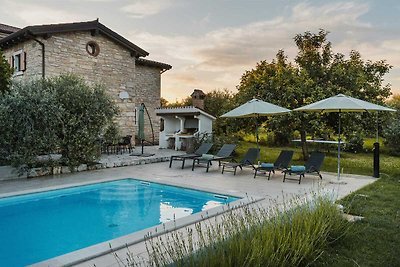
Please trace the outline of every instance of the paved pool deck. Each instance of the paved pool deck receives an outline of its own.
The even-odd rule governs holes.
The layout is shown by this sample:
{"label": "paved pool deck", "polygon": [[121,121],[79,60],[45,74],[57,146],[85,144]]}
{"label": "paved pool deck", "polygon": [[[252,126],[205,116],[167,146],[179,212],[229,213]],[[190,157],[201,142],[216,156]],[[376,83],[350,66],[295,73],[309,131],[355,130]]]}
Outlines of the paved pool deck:
{"label": "paved pool deck", "polygon": [[[371,177],[355,175],[343,175],[339,184],[335,173],[322,173],[324,179],[320,180],[316,175],[307,175],[300,184],[294,181],[282,182],[283,175],[278,172],[269,179],[260,175],[254,180],[252,169],[239,170],[235,176],[229,172],[222,174],[218,164],[214,164],[208,173],[202,168],[197,168],[192,172],[191,167],[191,161],[187,161],[185,170],[180,168],[182,162],[174,162],[173,167],[169,168],[169,163],[165,162],[96,170],[37,178],[12,180],[0,182],[0,197],[18,194],[28,193],[97,182],[107,181],[126,178],[135,178],[147,181],[186,187],[247,198],[258,201],[257,205],[261,205],[265,207],[271,206],[273,202],[279,202],[292,196],[303,196],[321,190],[330,192],[340,198],[377,180]],[[88,258],[88,254],[100,254],[108,245],[108,241],[100,246],[81,250],[35,265],[36,266],[95,266],[119,266],[111,252],[93,259]],[[129,249],[132,253],[144,261],[147,259],[146,250],[144,242],[133,242]],[[175,228],[186,225],[184,218],[176,220]],[[115,251],[124,259],[126,254],[126,248]],[[128,243],[127,238],[111,244]],[[173,150],[170,154],[177,154]]]}

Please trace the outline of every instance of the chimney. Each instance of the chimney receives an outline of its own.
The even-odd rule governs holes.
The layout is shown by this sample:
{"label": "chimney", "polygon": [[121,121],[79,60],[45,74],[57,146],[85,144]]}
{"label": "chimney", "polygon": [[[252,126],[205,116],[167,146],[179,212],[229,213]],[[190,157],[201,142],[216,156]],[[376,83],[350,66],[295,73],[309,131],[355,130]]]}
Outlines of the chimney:
{"label": "chimney", "polygon": [[204,110],[204,100],[206,95],[205,94],[202,90],[198,89],[194,89],[194,92],[191,94],[193,106],[200,109]]}

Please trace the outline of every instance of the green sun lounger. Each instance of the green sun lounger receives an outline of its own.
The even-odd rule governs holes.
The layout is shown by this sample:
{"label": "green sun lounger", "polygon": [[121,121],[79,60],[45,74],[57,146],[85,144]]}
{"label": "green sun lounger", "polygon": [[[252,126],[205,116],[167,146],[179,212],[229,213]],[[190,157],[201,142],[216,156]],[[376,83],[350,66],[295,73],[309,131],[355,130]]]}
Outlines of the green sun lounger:
{"label": "green sun lounger", "polygon": [[[322,179],[322,175],[320,174],[320,170],[322,166],[325,156],[325,154],[321,152],[312,152],[309,158],[306,162],[304,166],[300,165],[301,166],[291,166],[287,169],[283,171],[284,175],[283,182],[285,182],[285,180],[295,180],[299,182],[300,185],[302,177],[304,178],[306,173],[311,173],[316,172],[320,178],[321,179]],[[299,175],[299,178],[290,178],[286,176],[288,175],[293,175],[291,174]]]}
{"label": "green sun lounger", "polygon": [[225,163],[223,164],[222,173],[223,174],[226,168],[232,168],[235,176],[238,167],[242,170],[243,167],[249,166],[253,168],[254,169],[255,168],[254,165],[258,158],[260,153],[260,149],[256,148],[249,148],[248,150],[240,162],[233,162]]}
{"label": "green sun lounger", "polygon": [[288,168],[293,156],[294,152],[295,151],[287,150],[282,150],[274,163],[262,163],[256,168],[255,169],[254,178],[256,178],[257,174],[260,172],[268,172],[268,180],[270,180],[271,172],[275,174],[275,170],[284,170]]}
{"label": "green sun lounger", "polygon": [[182,169],[184,168],[185,162],[188,159],[194,159],[194,158],[202,156],[203,154],[207,154],[213,145],[212,143],[202,143],[198,149],[193,153],[189,153],[181,155],[175,155],[170,157],[170,161],[169,168],[171,168],[173,160],[174,161],[182,161]]}
{"label": "green sun lounger", "polygon": [[217,153],[216,155],[208,154],[204,154],[200,157],[197,157],[193,159],[192,167],[192,171],[194,170],[195,166],[202,167],[206,167],[206,172],[210,171],[209,170],[210,165],[211,166],[213,161],[218,161],[220,167],[221,165],[221,161],[231,159],[232,157],[233,151],[235,150],[236,146],[235,144],[224,144],[221,148]]}

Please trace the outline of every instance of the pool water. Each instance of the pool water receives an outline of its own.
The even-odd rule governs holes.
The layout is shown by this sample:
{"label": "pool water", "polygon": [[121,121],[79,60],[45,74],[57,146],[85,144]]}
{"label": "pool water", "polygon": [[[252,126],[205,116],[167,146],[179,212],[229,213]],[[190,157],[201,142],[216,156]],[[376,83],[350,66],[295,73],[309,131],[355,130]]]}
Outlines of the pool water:
{"label": "pool water", "polygon": [[0,266],[23,266],[31,264],[125,235],[153,226],[237,200],[238,198],[227,196],[219,196],[212,193],[154,183],[149,183],[133,179],[120,180],[19,196],[0,198]]}

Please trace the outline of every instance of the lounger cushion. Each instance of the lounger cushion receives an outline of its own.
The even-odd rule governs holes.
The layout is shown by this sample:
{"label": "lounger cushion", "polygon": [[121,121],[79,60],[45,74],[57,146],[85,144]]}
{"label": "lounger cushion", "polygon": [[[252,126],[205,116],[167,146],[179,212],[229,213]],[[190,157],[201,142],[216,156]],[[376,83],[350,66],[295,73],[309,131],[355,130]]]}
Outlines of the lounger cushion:
{"label": "lounger cushion", "polygon": [[214,159],[214,155],[210,154],[202,154],[202,157],[201,158],[206,160],[210,160]]}
{"label": "lounger cushion", "polygon": [[294,172],[304,172],[305,170],[305,166],[297,165],[292,165],[290,168],[291,171]]}
{"label": "lounger cushion", "polygon": [[260,167],[263,168],[273,168],[274,166],[274,164],[272,163],[261,163]]}

